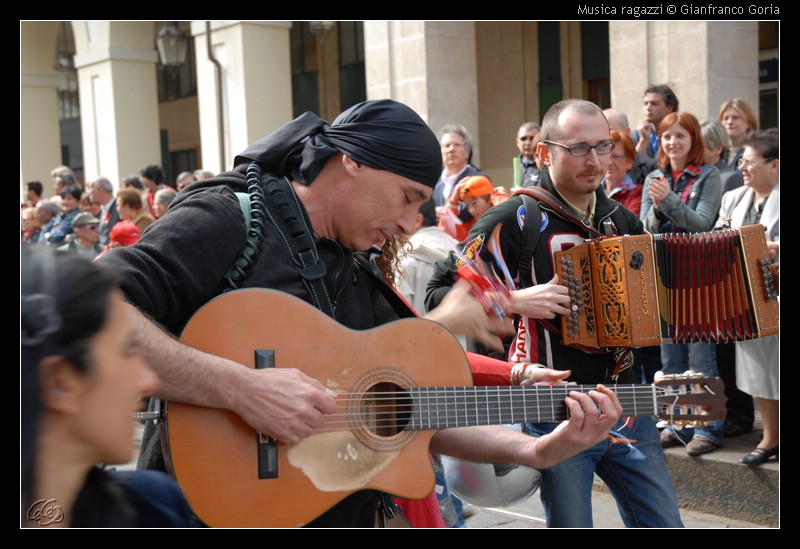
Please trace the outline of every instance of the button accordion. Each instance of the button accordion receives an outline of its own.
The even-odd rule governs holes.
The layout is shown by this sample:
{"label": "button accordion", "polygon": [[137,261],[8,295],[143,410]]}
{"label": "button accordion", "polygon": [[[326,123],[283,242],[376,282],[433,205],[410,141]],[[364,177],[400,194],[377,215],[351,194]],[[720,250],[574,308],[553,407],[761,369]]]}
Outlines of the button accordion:
{"label": "button accordion", "polygon": [[568,287],[571,299],[571,313],[562,317],[562,337],[565,344],[600,349],[616,347],[639,347],[657,345],[663,342],[685,343],[739,341],[779,333],[779,313],[776,282],[771,270],[763,225],[751,226],[691,234],[648,234],[594,239],[555,254],[555,264],[561,284]]}

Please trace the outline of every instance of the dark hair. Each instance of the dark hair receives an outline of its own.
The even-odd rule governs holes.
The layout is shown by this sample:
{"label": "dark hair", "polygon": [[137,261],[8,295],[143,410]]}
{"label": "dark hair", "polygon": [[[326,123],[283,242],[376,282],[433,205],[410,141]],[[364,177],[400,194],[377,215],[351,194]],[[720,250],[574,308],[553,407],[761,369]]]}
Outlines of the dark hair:
{"label": "dark hair", "polygon": [[140,175],[154,181],[158,184],[162,184],[164,179],[164,173],[162,168],[158,165],[150,164],[143,167],[140,171]]}
{"label": "dark hair", "polygon": [[666,104],[673,107],[673,112],[677,112],[679,109],[679,102],[677,97],[673,90],[665,84],[657,85],[650,84],[646,89],[644,95],[653,94],[659,94]]}
{"label": "dark hair", "polygon": [[29,181],[26,185],[28,190],[33,191],[37,196],[41,197],[43,193],[43,184],[39,181]]}
{"label": "dark hair", "polygon": [[[703,166],[704,160],[705,147],[699,122],[695,116],[687,112],[673,112],[666,115],[660,124],[659,133],[659,138],[671,126],[676,123],[683,127],[689,134],[692,140],[692,144],[687,157],[687,162],[697,167]],[[658,165],[662,167],[669,165],[669,159],[662,147],[659,147],[658,156]]]}
{"label": "dark hair", "polygon": [[62,199],[69,195],[73,196],[76,200],[80,202],[83,193],[82,193],[81,189],[76,186],[68,186],[61,190],[59,195]]}
{"label": "dark hair", "polygon": [[435,205],[435,201],[431,199],[421,205],[418,210],[418,213],[422,214],[423,218],[422,226],[427,227],[436,226],[438,221],[437,220],[437,214]]}
{"label": "dark hair", "polygon": [[748,146],[755,150],[766,160],[772,160],[779,159],[779,131],[776,127],[765,130],[751,132],[746,135],[744,142],[744,146]]}
{"label": "dark hair", "polygon": [[[42,406],[40,397],[39,362],[47,356],[61,356],[80,372],[87,373],[92,367],[89,355],[92,340],[105,324],[108,316],[111,291],[116,287],[113,276],[100,266],[74,254],[43,246],[26,246],[21,248],[21,367],[21,482],[22,510],[26,511],[32,503],[37,443]],[[73,524],[92,521],[91,517],[100,512],[104,515],[115,509],[113,516],[126,517],[126,512],[107,503],[116,499],[117,487],[98,483],[105,473],[90,474],[84,491],[103,493],[105,497],[97,499],[94,495],[92,505],[84,499],[85,505],[75,505]]]}
{"label": "dark hair", "polygon": [[141,191],[145,189],[144,188],[138,176],[133,173],[122,180],[122,187],[125,188],[132,187],[137,189]]}

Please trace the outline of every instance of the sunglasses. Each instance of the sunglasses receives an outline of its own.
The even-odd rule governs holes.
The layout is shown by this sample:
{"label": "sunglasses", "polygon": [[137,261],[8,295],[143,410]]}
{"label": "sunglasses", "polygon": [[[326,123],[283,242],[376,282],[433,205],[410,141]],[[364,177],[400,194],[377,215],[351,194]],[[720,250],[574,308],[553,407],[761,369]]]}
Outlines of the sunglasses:
{"label": "sunglasses", "polygon": [[79,228],[83,229],[92,230],[98,230],[99,226],[98,224],[86,224],[79,227]]}

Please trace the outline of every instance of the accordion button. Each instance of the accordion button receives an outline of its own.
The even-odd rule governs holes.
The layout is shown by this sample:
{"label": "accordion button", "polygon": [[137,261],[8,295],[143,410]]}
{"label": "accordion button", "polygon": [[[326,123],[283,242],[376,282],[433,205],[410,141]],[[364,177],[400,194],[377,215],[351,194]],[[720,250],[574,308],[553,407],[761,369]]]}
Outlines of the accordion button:
{"label": "accordion button", "polygon": [[578,310],[578,306],[576,305],[572,305],[572,309],[573,311],[577,311]]}
{"label": "accordion button", "polygon": [[582,307],[581,306],[578,310],[579,313],[582,314],[584,313],[584,308]]}

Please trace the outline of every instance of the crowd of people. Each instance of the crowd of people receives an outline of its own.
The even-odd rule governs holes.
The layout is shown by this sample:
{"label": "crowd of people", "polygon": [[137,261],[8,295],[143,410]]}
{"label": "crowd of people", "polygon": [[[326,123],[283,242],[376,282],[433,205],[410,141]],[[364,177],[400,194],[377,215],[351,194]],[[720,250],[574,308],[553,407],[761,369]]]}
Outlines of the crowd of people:
{"label": "crowd of people", "polygon": [[[765,225],[774,263],[779,259],[779,166],[777,130],[759,131],[749,106],[740,98],[724,103],[716,119],[704,121],[679,109],[678,97],[667,85],[649,86],[643,96],[644,118],[632,132],[624,113],[581,100],[563,100],[549,109],[539,124],[525,121],[517,131],[512,180],[498,185],[473,162],[474,139],[465,127],[451,123],[434,134],[413,110],[393,100],[365,101],[343,112],[330,125],[308,112],[250,146],[235,158],[233,170],[219,175],[184,172],[169,186],[159,165],[148,165],[116,187],[104,176],[83,187],[66,166],[53,170],[54,197],[45,200],[40,182],[29,182],[22,215],[23,485],[21,508],[23,525],[43,525],[37,501],[57,499],[63,516],[54,526],[140,525],[191,526],[202,524],[165,471],[165,452],[155,424],[147,424],[137,466],[146,475],[116,476],[96,464],[125,462],[129,455],[95,433],[86,452],[63,473],[69,486],[52,484],[59,469],[43,451],[57,445],[78,446],[75,433],[92,428],[130,441],[130,428],[119,426],[141,396],[152,395],[151,410],[171,400],[232,411],[255,430],[290,445],[302,444],[338,407],[330,388],[293,367],[256,370],[182,344],[177,338],[197,310],[214,297],[237,288],[272,288],[305,300],[347,328],[363,330],[415,315],[439,323],[455,334],[465,351],[476,386],[575,382],[598,387],[589,393],[569,392],[565,399],[570,419],[563,423],[527,423],[519,431],[498,426],[438,430],[429,443],[437,490],[420,503],[389,498],[377,490],[354,490],[307,526],[372,526],[401,507],[417,526],[464,527],[464,509],[447,487],[438,456],[538,468],[542,471],[541,494],[549,527],[592,527],[591,494],[595,473],[607,483],[627,527],[679,527],[683,525],[662,449],[683,443],[691,456],[721,448],[725,437],[751,431],[753,424],[753,396],[764,421],[764,438],[741,462],[755,467],[778,455],[778,336],[719,346],[706,342],[592,353],[562,344],[551,320],[570,312],[570,296],[552,268],[554,251],[602,235],[707,231],[718,226]],[[723,378],[729,398],[727,420],[692,429],[659,428],[652,417],[625,418],[612,384],[651,382],[658,370],[677,374],[689,369]],[[492,309],[456,273],[465,255],[477,255],[511,279]],[[93,292],[97,318],[79,318],[78,303],[55,283],[55,270],[81,272],[70,292]],[[542,202],[525,223],[526,192],[536,186],[564,208],[557,211]],[[75,400],[54,394],[60,379],[74,388]],[[505,265],[483,245],[494,234]],[[116,414],[94,413],[116,397]],[[159,507],[142,502],[154,492],[164,496]],[[532,248],[524,233],[538,226]],[[125,337],[106,342],[109,329]],[[108,501],[101,515],[90,511]],[[127,372],[103,374],[104,367]]]}
{"label": "crowd of people", "polygon": [[133,174],[123,179],[117,192],[109,178],[99,177],[85,186],[68,166],[59,166],[51,171],[54,194],[49,198],[44,197],[44,185],[39,181],[29,181],[26,185],[26,196],[21,209],[21,244],[44,244],[75,252],[92,259],[113,247],[130,245],[136,242],[147,227],[164,214],[179,190],[196,181],[213,177],[209,171],[182,172],[177,178],[175,186],[165,185],[163,169],[158,165],[150,164],[143,167],[138,175]]}

